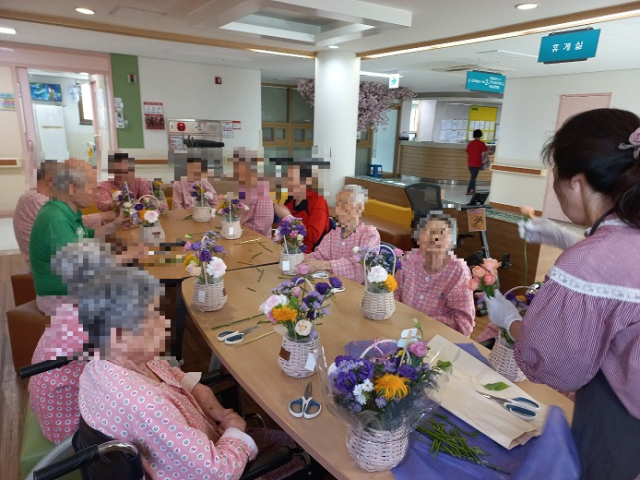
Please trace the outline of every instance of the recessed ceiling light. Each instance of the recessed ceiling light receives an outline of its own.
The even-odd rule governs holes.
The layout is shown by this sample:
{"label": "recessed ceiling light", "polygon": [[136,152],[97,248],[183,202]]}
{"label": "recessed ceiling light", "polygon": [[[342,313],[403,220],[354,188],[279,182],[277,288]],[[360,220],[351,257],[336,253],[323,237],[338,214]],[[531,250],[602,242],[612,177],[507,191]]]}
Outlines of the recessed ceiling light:
{"label": "recessed ceiling light", "polygon": [[514,7],[520,10],[529,10],[537,8],[539,5],[540,4],[530,3],[524,3],[520,4],[514,5],[516,6]]}
{"label": "recessed ceiling light", "polygon": [[336,45],[328,45],[327,48],[332,49],[337,49],[340,47]]}
{"label": "recessed ceiling light", "polygon": [[6,27],[0,27],[0,33],[5,34],[16,34],[16,30],[14,28]]}
{"label": "recessed ceiling light", "polygon": [[95,12],[92,10],[91,9],[78,7],[78,8],[74,9],[79,13],[87,15],[93,15]]}

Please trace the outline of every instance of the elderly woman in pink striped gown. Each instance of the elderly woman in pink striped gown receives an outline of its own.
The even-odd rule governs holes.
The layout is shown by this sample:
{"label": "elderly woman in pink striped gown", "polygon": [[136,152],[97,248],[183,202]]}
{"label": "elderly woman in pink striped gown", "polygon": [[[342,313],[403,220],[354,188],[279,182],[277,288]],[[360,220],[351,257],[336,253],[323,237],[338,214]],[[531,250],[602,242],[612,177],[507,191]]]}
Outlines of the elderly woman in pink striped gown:
{"label": "elderly woman in pink striped gown", "polygon": [[339,275],[361,284],[365,281],[363,268],[354,258],[354,248],[366,249],[380,245],[380,233],[372,226],[360,223],[361,217],[367,196],[367,190],[357,185],[345,185],[336,196],[336,215],[339,227],[327,233],[315,251],[307,255],[302,265],[303,270],[308,268],[309,272],[326,271],[335,275]]}

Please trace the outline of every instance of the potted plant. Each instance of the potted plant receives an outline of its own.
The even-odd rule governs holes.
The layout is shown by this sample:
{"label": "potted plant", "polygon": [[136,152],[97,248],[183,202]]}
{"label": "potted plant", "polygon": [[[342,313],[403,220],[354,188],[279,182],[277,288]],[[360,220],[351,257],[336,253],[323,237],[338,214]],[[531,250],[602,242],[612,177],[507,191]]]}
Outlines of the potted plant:
{"label": "potted plant", "polygon": [[220,234],[222,238],[229,239],[235,239],[240,238],[242,234],[242,230],[240,222],[240,216],[244,211],[248,211],[249,207],[238,199],[230,199],[228,195],[225,197],[221,197],[217,212],[222,218],[221,232]]}
{"label": "potted plant", "polygon": [[210,221],[212,217],[212,209],[208,202],[214,198],[214,194],[204,189],[201,182],[198,181],[193,184],[190,195],[195,198],[196,202],[192,216],[193,220],[197,222],[202,223]]}
{"label": "potted plant", "polygon": [[301,219],[290,216],[288,216],[281,220],[274,234],[274,242],[282,245],[281,258],[280,263],[281,271],[286,274],[295,275],[297,266],[303,262],[306,245],[302,245],[306,234],[306,229],[303,224]]}
{"label": "potted plant", "polygon": [[165,184],[161,179],[157,179],[151,182],[152,191],[153,195],[157,198],[160,203],[159,211],[161,215],[167,212],[169,209],[164,189],[165,189]]}
{"label": "potted plant", "polygon": [[396,270],[400,268],[401,264],[393,249],[383,249],[376,247],[372,249],[360,250],[359,247],[354,247],[354,255],[358,258],[364,269],[365,289],[361,307],[365,317],[374,320],[385,320],[391,317],[395,310],[395,300],[393,292],[397,289],[397,283],[394,277]]}
{"label": "potted plant", "polygon": [[189,253],[184,260],[184,264],[189,275],[196,278],[193,299],[194,306],[202,312],[219,310],[223,307],[227,299],[222,276],[226,273],[226,265],[223,260],[226,253],[221,245],[216,245],[216,241],[219,235],[212,231],[207,231],[200,242],[186,242],[184,249]]}
{"label": "potted plant", "polygon": [[134,224],[141,224],[140,239],[145,245],[157,245],[164,240],[164,232],[160,224],[160,203],[157,198],[152,195],[145,195],[140,198],[133,208],[133,212],[131,215]]}

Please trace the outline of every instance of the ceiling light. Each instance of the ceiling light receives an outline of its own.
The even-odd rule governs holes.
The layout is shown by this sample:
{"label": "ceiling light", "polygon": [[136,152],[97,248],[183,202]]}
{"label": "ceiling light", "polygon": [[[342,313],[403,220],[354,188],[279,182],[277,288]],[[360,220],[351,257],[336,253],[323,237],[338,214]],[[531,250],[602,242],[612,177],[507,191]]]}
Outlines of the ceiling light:
{"label": "ceiling light", "polygon": [[16,34],[16,30],[14,28],[6,27],[0,27],[0,33],[3,34]]}
{"label": "ceiling light", "polygon": [[312,59],[316,57],[309,55],[298,54],[283,52],[266,50],[258,49],[248,49],[251,51],[258,53],[286,56],[292,57]]}
{"label": "ceiling light", "polygon": [[337,49],[340,47],[336,45],[328,45],[327,48],[332,49]]}
{"label": "ceiling light", "polygon": [[520,10],[529,10],[537,8],[539,5],[540,4],[530,3],[524,3],[520,4],[514,5],[516,6],[514,7]]}
{"label": "ceiling light", "polygon": [[[362,76],[366,76],[384,78],[390,78],[391,74],[384,73],[380,73],[364,71],[360,71],[359,74]],[[402,74],[400,77],[402,78]]]}
{"label": "ceiling light", "polygon": [[79,13],[87,15],[93,15],[95,12],[93,10],[85,8],[77,7],[79,8],[75,8],[75,12],[76,11]]}
{"label": "ceiling light", "polygon": [[503,33],[483,36],[462,40],[446,42],[399,50],[395,50],[378,53],[365,53],[361,56],[366,59],[372,59],[404,54],[415,53],[446,48],[511,38],[528,35],[586,26],[598,23],[606,22],[636,17],[640,16],[640,9],[636,9],[622,12],[582,18],[583,19],[569,21],[538,27],[527,28]]}

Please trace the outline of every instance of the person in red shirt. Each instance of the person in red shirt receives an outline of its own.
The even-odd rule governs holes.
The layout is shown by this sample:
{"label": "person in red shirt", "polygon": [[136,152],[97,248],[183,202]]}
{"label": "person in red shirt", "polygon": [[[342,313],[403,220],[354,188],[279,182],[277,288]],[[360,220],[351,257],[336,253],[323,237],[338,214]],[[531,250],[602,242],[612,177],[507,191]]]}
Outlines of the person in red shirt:
{"label": "person in red shirt", "polygon": [[330,216],[327,202],[323,196],[318,193],[317,182],[313,175],[312,167],[315,163],[302,161],[295,163],[289,163],[287,170],[287,184],[288,197],[283,205],[275,204],[274,207],[276,215],[281,218],[291,215],[301,219],[307,230],[303,246],[306,246],[306,253],[312,252],[320,243],[325,234],[330,231]]}
{"label": "person in red shirt", "polygon": [[476,179],[482,165],[482,153],[488,151],[488,147],[481,139],[483,133],[480,129],[476,129],[473,133],[474,140],[473,140],[467,145],[466,150],[468,157],[468,166],[471,174],[471,178],[467,190],[467,195],[472,195],[476,193],[475,187]]}

